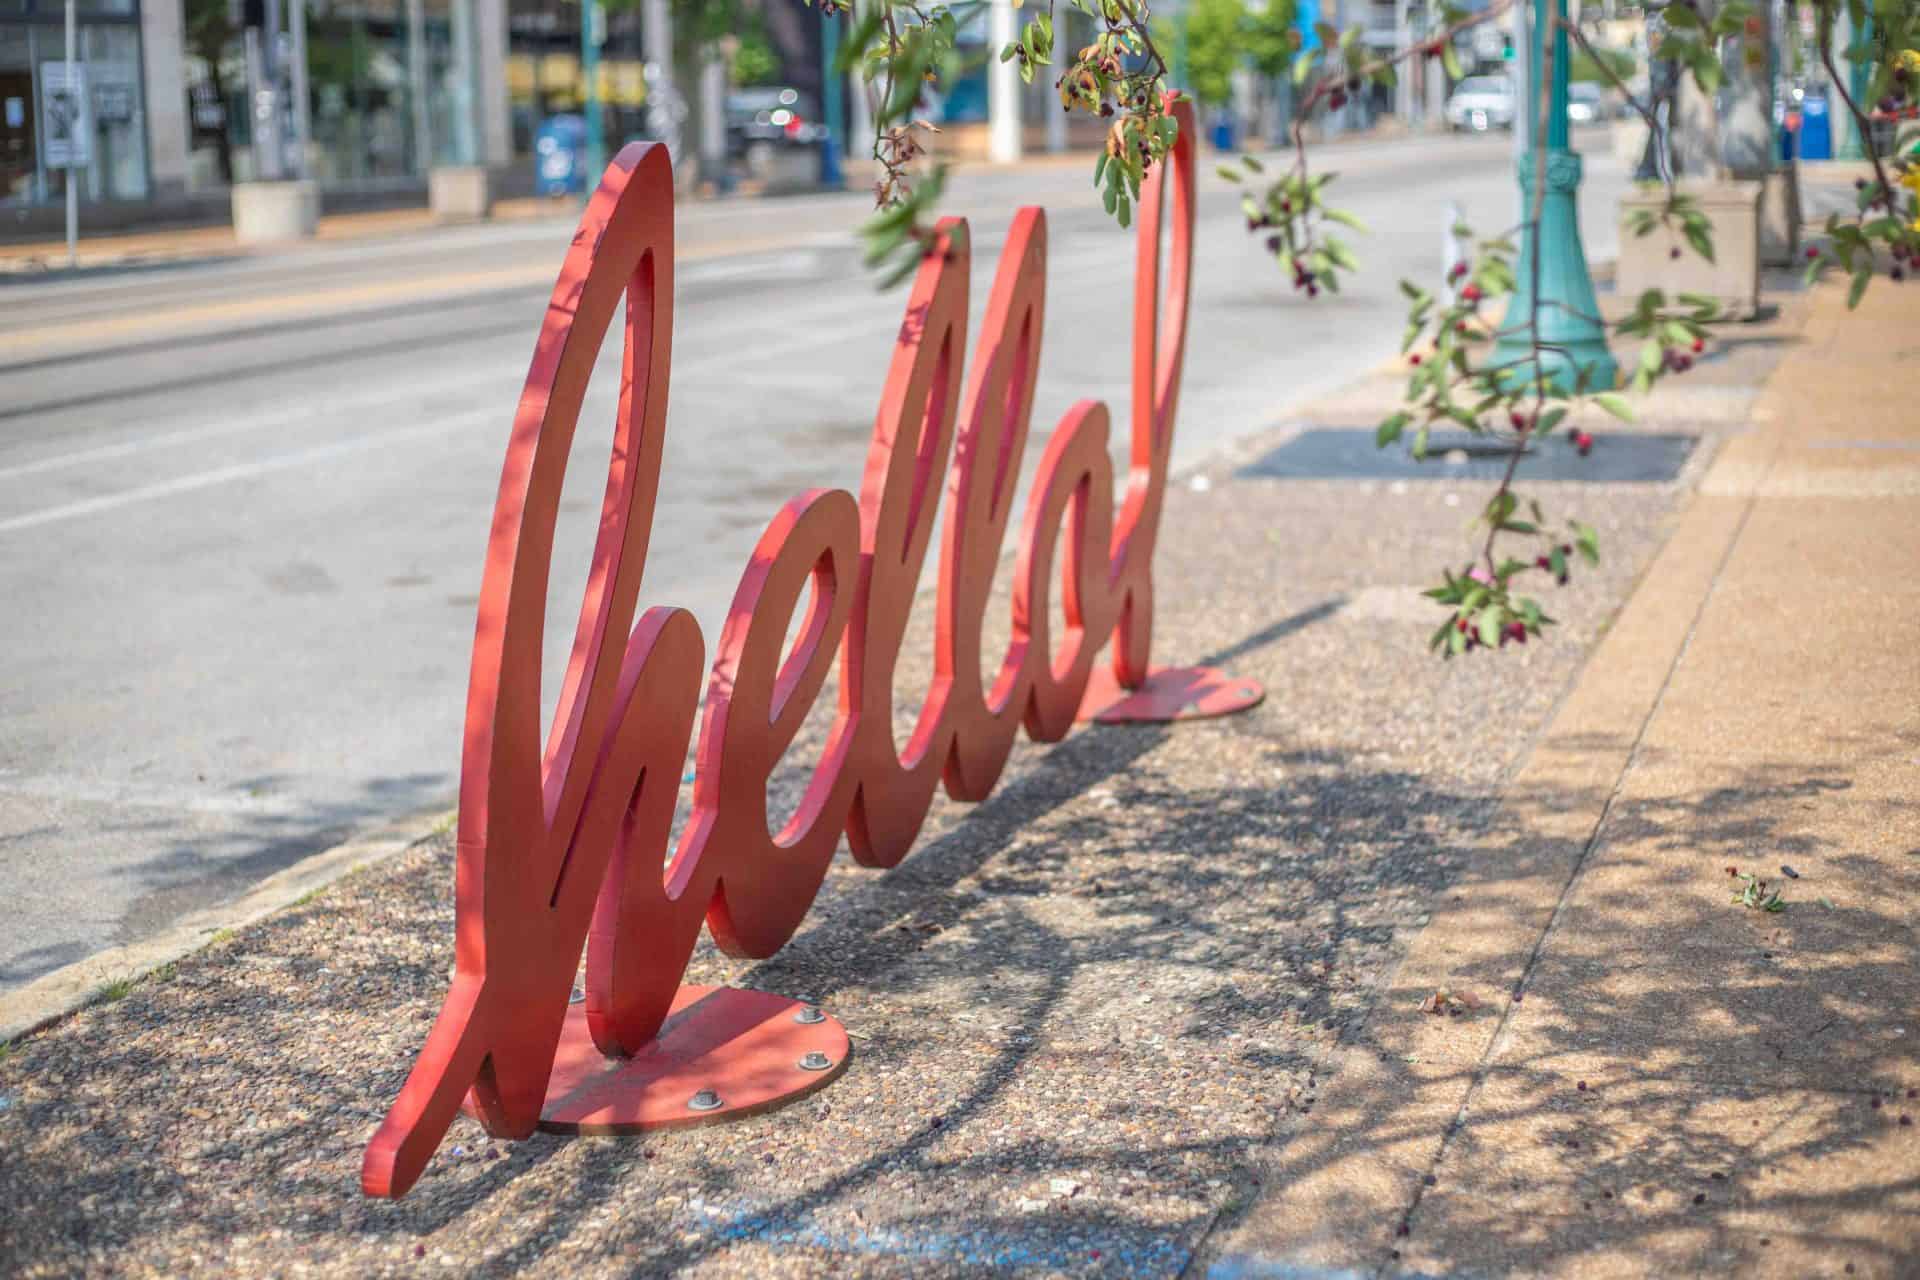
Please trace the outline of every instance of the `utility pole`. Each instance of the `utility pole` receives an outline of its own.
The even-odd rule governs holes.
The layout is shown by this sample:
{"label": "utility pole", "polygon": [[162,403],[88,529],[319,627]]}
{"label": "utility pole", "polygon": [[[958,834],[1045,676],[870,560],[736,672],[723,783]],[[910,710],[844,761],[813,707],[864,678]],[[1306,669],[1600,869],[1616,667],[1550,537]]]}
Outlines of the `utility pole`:
{"label": "utility pole", "polygon": [[[1522,98],[1528,147],[1517,169],[1525,214],[1516,271],[1517,288],[1501,321],[1490,365],[1508,367],[1515,382],[1535,378],[1533,340],[1535,330],[1545,348],[1539,353],[1540,371],[1551,386],[1567,391],[1582,383],[1593,391],[1613,388],[1619,373],[1610,354],[1578,228],[1577,193],[1582,174],[1581,156],[1569,148],[1568,95],[1569,39],[1559,20],[1567,0],[1529,0],[1531,37],[1527,44],[1526,92]],[[1545,178],[1545,198],[1538,225],[1531,222],[1535,176],[1543,166]],[[1549,105],[1544,137],[1538,130],[1543,95]]]}

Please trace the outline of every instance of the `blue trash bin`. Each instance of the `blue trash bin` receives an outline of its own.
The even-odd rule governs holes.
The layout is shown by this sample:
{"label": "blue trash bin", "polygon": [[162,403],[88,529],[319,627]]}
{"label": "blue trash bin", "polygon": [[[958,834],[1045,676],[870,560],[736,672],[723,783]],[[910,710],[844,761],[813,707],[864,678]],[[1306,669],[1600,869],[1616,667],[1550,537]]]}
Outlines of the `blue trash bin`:
{"label": "blue trash bin", "polygon": [[533,151],[536,193],[545,196],[584,193],[586,189],[585,154],[586,131],[584,118],[576,114],[563,114],[550,117],[541,123],[536,133]]}
{"label": "blue trash bin", "polygon": [[1215,150],[1221,152],[1232,152],[1235,148],[1235,122],[1231,115],[1224,114],[1216,117],[1211,129],[1211,141]]}
{"label": "blue trash bin", "polygon": [[1803,99],[1801,125],[1798,142],[1800,158],[1804,160],[1828,160],[1833,158],[1831,121],[1828,101],[1824,93],[1809,91]]}

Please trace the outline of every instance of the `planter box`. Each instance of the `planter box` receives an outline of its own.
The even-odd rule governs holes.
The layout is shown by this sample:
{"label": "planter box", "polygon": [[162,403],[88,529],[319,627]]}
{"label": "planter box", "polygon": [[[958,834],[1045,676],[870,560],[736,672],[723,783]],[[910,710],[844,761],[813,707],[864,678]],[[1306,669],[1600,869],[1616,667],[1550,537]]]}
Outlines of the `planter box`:
{"label": "planter box", "polygon": [[488,219],[491,209],[491,185],[488,170],[481,166],[445,166],[431,169],[429,173],[429,205],[435,220],[443,222],[469,222]]}
{"label": "planter box", "polygon": [[231,189],[232,220],[236,238],[243,244],[284,242],[310,238],[316,233],[319,212],[318,185],[309,180],[281,181],[237,183]]}
{"label": "planter box", "polygon": [[[1634,189],[1621,202],[1616,289],[1627,300],[1652,287],[1670,294],[1689,292],[1716,298],[1731,315],[1748,319],[1758,312],[1760,272],[1760,210],[1763,185],[1759,182],[1721,181],[1717,182],[1681,182],[1679,192],[1694,198],[1710,220],[1716,261],[1710,263],[1692,251],[1678,232],[1658,228],[1644,237],[1635,235],[1631,227],[1632,214],[1643,209],[1658,214],[1665,202],[1664,189],[1656,185]],[[1680,257],[1671,257],[1671,249],[1680,248]]]}

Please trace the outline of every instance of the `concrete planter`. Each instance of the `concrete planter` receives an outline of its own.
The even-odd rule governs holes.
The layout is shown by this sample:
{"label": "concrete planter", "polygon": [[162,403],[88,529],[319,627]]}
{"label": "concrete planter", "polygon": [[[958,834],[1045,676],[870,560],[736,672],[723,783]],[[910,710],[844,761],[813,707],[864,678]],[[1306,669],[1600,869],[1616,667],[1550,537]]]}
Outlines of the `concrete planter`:
{"label": "concrete planter", "polygon": [[282,242],[311,238],[316,232],[319,213],[318,186],[309,179],[237,183],[231,189],[232,220],[236,238],[245,244]]}
{"label": "concrete planter", "polygon": [[443,222],[462,222],[483,220],[491,215],[491,192],[489,171],[481,166],[445,166],[433,168],[429,173],[429,201],[431,211],[436,220]]}
{"label": "concrete planter", "polygon": [[[1670,295],[1686,291],[1714,298],[1732,315],[1747,319],[1758,313],[1760,274],[1760,214],[1762,182],[1681,182],[1680,193],[1693,197],[1710,220],[1715,259],[1711,264],[1688,248],[1680,234],[1657,228],[1645,237],[1635,235],[1630,224],[1634,212],[1643,209],[1658,214],[1665,202],[1664,190],[1656,185],[1636,189],[1621,201],[1620,249],[1616,272],[1616,289],[1623,298],[1634,298],[1647,289],[1660,289]],[[1678,259],[1670,254],[1676,246],[1681,250]]]}

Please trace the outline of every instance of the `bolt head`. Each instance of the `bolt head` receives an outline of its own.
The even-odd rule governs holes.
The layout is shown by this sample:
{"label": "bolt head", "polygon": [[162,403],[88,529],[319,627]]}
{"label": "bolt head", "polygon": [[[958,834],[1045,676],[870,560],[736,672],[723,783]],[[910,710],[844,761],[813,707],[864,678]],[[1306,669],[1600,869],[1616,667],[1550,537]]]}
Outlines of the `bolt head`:
{"label": "bolt head", "polygon": [[833,1061],[826,1053],[819,1051],[810,1051],[801,1057],[797,1064],[800,1069],[813,1072],[823,1071],[829,1069],[833,1065]]}
{"label": "bolt head", "polygon": [[697,1112],[705,1112],[719,1109],[723,1105],[723,1101],[714,1089],[704,1088],[695,1093],[687,1102],[688,1109]]}

